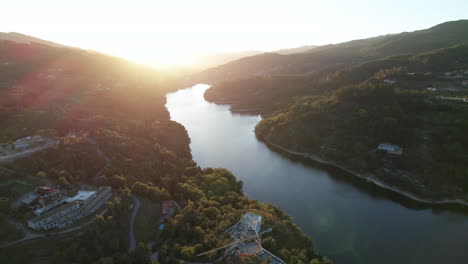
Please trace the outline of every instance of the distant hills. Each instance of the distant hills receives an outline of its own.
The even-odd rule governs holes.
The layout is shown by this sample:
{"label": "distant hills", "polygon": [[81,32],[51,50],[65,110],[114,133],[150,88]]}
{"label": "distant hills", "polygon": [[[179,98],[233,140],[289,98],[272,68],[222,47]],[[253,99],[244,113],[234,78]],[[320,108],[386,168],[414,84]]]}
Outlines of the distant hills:
{"label": "distant hills", "polygon": [[[246,57],[252,56],[265,53],[265,51],[253,50],[246,50],[248,51],[228,52],[207,52],[196,54],[191,60],[196,68],[200,69],[204,69],[221,65]],[[6,40],[15,42],[20,43],[38,43],[43,45],[47,45],[53,47],[70,47],[64,45],[27,35],[15,32],[0,32],[0,40]],[[318,46],[308,45],[310,46],[303,46],[295,48],[287,48],[274,51],[271,53],[283,54],[285,55],[306,52],[308,52]]]}
{"label": "distant hills", "polygon": [[[195,66],[202,68],[206,68],[213,67],[225,64],[229,62],[237,60],[243,58],[257,55],[267,53],[263,51],[253,50],[247,50],[249,51],[229,52],[209,52],[197,54],[192,60],[195,62]],[[319,46],[311,45],[307,45],[294,48],[286,48],[270,52],[268,53],[272,53],[286,55],[298,53],[310,52],[310,51]]]}
{"label": "distant hills", "polygon": [[0,32],[0,40],[5,40],[12,41],[20,43],[37,43],[54,47],[65,47],[67,46],[63,45],[53,42],[34,37],[27,35],[19,33],[13,32],[3,33],[5,32]]}
{"label": "distant hills", "polygon": [[192,60],[194,62],[194,66],[201,68],[207,68],[221,65],[241,58],[255,55],[264,53],[261,51],[252,50],[250,51],[228,52],[208,52],[200,53],[194,56]]}
{"label": "distant hills", "polygon": [[458,21],[448,22],[423,30],[386,35],[365,39],[351,41],[333,45],[328,45],[316,47],[306,52],[283,55],[275,53],[266,53],[244,58],[216,67],[207,70],[197,75],[198,81],[211,82],[256,76],[269,76],[281,74],[297,74],[310,73],[326,69],[337,69],[369,61],[391,56],[419,53],[449,47],[468,42],[468,20],[460,20]]}
{"label": "distant hills", "polygon": [[304,45],[306,46],[301,46],[296,48],[282,49],[275,51],[271,52],[273,53],[276,53],[284,55],[299,53],[311,52],[314,48],[319,47],[316,45]]}

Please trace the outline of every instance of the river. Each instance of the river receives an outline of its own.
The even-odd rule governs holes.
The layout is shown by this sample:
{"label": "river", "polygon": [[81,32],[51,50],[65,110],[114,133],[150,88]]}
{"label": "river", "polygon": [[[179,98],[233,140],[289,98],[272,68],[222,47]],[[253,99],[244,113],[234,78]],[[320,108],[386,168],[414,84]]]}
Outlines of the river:
{"label": "river", "polygon": [[457,206],[453,208],[429,206],[415,202],[341,171],[275,152],[256,139],[254,132],[255,125],[262,119],[257,115],[234,114],[229,111],[229,106],[210,103],[204,100],[203,93],[210,86],[199,84],[191,88],[181,90],[167,95],[167,107],[172,119],[184,125],[191,139],[190,145],[194,160],[202,167],[224,167],[233,172],[237,178],[244,182],[244,190],[249,198],[277,205],[294,218],[294,222],[307,234],[313,238],[314,246],[321,254],[329,257],[337,264],[441,264],[468,264],[468,214]]}

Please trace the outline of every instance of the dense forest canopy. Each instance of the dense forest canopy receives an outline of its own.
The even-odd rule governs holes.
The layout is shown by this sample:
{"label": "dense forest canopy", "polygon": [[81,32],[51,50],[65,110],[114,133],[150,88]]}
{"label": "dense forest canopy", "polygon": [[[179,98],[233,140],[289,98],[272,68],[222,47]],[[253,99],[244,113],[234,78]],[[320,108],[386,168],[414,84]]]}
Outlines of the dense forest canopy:
{"label": "dense forest canopy", "polygon": [[[17,263],[31,263],[35,258],[54,263],[81,263],[108,264],[149,263],[150,252],[159,251],[159,258],[153,263],[180,263],[184,261],[207,261],[220,257],[222,252],[201,258],[195,256],[201,252],[231,241],[230,237],[217,238],[231,225],[236,223],[245,212],[253,211],[263,214],[266,227],[273,226],[275,230],[265,238],[265,244],[274,253],[291,263],[331,263],[313,250],[311,239],[305,236],[279,208],[248,199],[243,194],[241,182],[225,169],[199,168],[192,158],[189,147],[190,140],[184,127],[170,120],[165,105],[165,93],[180,88],[182,83],[179,78],[116,58],[76,49],[0,41],[0,127],[0,142],[11,142],[21,137],[37,134],[61,143],[6,165],[2,168],[15,173],[2,177],[1,181],[36,179],[72,192],[83,186],[113,186],[114,198],[107,206],[107,214],[97,217],[79,232],[55,238],[59,241],[31,242],[0,249],[0,262]],[[130,206],[134,197],[159,205],[164,200],[187,201],[187,206],[168,220],[162,233],[150,233],[151,239],[158,241],[151,246],[141,242],[134,251],[128,253]],[[22,208],[12,208],[3,203],[1,208],[2,223],[7,224],[6,218],[24,221],[31,215]],[[159,219],[152,219],[155,226]]]}

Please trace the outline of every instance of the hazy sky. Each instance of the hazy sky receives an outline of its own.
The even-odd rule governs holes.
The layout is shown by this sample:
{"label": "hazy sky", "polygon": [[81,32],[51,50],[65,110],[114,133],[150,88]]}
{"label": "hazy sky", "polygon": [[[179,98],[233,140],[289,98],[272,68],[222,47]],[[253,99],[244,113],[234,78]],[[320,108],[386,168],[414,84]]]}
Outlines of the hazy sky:
{"label": "hazy sky", "polygon": [[468,18],[468,0],[446,0],[442,1],[420,0],[388,0],[384,1],[370,0],[290,0],[286,1],[240,0],[190,0],[186,1],[174,0],[133,0],[129,1],[87,0],[68,1],[64,0],[5,0],[1,5],[0,32],[19,32],[63,44],[89,49],[93,49],[145,63],[179,63],[195,52],[212,51],[269,50],[307,45],[320,45],[385,34],[427,28],[442,22]]}

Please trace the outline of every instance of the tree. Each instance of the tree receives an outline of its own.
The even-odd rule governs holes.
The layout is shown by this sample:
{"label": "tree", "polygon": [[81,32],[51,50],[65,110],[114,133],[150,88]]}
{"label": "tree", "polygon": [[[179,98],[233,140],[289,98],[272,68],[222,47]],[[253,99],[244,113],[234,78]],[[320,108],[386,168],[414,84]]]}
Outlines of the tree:
{"label": "tree", "polygon": [[141,243],[138,243],[137,247],[133,253],[134,262],[132,263],[139,264],[145,264],[149,263],[150,259],[150,252],[151,254],[150,248],[147,247],[144,243],[140,242]]}
{"label": "tree", "polygon": [[60,185],[66,187],[70,185],[70,181],[69,183],[68,180],[64,177],[59,177],[59,178],[58,180]]}
{"label": "tree", "polygon": [[113,258],[111,257],[103,257],[105,258],[101,258],[95,263],[98,264],[114,264]]}
{"label": "tree", "polygon": [[114,175],[110,177],[109,181],[111,186],[117,189],[119,189],[125,187],[127,183],[127,179],[125,177],[118,175]]}

